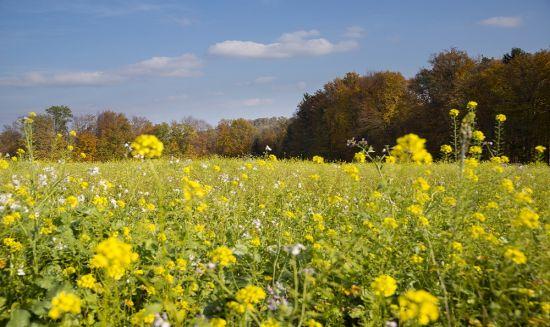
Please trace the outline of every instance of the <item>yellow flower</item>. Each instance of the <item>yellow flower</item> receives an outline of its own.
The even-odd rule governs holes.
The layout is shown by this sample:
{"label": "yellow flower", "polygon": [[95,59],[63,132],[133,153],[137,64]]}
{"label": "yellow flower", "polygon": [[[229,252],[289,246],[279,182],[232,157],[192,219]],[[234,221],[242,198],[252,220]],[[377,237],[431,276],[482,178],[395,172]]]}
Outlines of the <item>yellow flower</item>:
{"label": "yellow flower", "polygon": [[54,319],[58,319],[65,313],[71,313],[76,314],[80,313],[81,309],[81,300],[76,294],[69,293],[62,291],[53,298],[51,302],[51,308],[48,314],[50,318]]}
{"label": "yellow flower", "polygon": [[410,290],[398,297],[399,307],[399,318],[403,321],[415,320],[421,325],[426,325],[433,321],[437,320],[439,316],[438,303],[438,299],[429,293],[423,290]]}
{"label": "yellow flower", "polygon": [[540,154],[544,153],[546,149],[546,147],[541,145],[539,145],[535,147],[535,151],[539,153]]}
{"label": "yellow flower", "polygon": [[261,322],[260,327],[277,327],[281,326],[279,322],[273,318],[269,318],[265,321]]}
{"label": "yellow flower", "polygon": [[449,115],[452,117],[457,117],[459,115],[460,111],[456,109],[452,109],[449,111]]}
{"label": "yellow flower", "polygon": [[92,289],[94,288],[96,284],[96,280],[92,274],[88,274],[84,275],[77,280],[77,285],[82,288]]}
{"label": "yellow flower", "polygon": [[164,148],[164,146],[162,142],[158,140],[157,136],[144,134],[137,137],[131,145],[132,149],[132,154],[134,157],[145,158],[157,158],[161,156]]}
{"label": "yellow flower", "polygon": [[155,318],[155,317],[154,313],[152,313],[145,309],[141,309],[140,311],[133,315],[131,319],[131,323],[134,325],[140,326],[145,325],[150,325],[154,322]]}
{"label": "yellow flower", "polygon": [[213,318],[209,320],[209,326],[212,327],[225,327],[227,323],[225,319],[219,318]]}
{"label": "yellow flower", "polygon": [[390,153],[391,157],[394,157],[396,161],[404,163],[408,162],[419,163],[432,163],[432,157],[425,148],[425,144],[426,140],[422,138],[415,134],[410,133],[397,139],[397,144],[392,149]]}
{"label": "yellow flower", "polygon": [[77,207],[79,202],[77,197],[73,196],[70,196],[66,198],[65,201],[69,207],[73,208],[73,209]]}
{"label": "yellow flower", "polygon": [[471,110],[475,110],[477,108],[478,104],[477,102],[473,101],[469,101],[467,104],[467,108]]}
{"label": "yellow flower", "polygon": [[277,157],[273,154],[271,154],[268,156],[268,160],[273,161],[277,161]]}
{"label": "yellow flower", "polygon": [[497,114],[495,118],[497,122],[502,123],[506,121],[507,117],[503,114]]}
{"label": "yellow flower", "polygon": [[398,223],[397,222],[394,218],[390,217],[386,217],[388,218],[384,218],[383,223],[384,226],[390,228],[390,229],[394,229],[398,227]]}
{"label": "yellow flower", "polygon": [[366,160],[366,155],[362,152],[358,152],[354,154],[354,161],[361,163],[364,163]]}
{"label": "yellow flower", "polygon": [[9,168],[9,164],[6,160],[2,159],[0,159],[0,170],[4,170]]}
{"label": "yellow flower", "polygon": [[71,130],[69,133],[70,136],[75,137],[77,134],[78,133],[74,130]]}
{"label": "yellow flower", "polygon": [[476,141],[481,142],[485,140],[485,136],[483,132],[478,130],[472,133],[472,138]]}
{"label": "yellow flower", "polygon": [[119,280],[125,273],[127,269],[129,269],[132,263],[138,260],[138,254],[133,252],[132,251],[132,246],[121,241],[115,237],[111,237],[99,243],[95,250],[96,253],[89,263],[92,268],[103,268],[109,277]]}
{"label": "yellow flower", "polygon": [[510,260],[517,264],[525,264],[527,261],[527,259],[523,252],[516,248],[510,247],[505,251],[504,256]]}
{"label": "yellow flower", "polygon": [[225,267],[230,265],[236,263],[236,258],[233,254],[232,250],[225,246],[221,246],[211,252],[211,258],[213,262],[218,264],[222,267]]}
{"label": "yellow flower", "polygon": [[8,214],[2,218],[2,222],[5,226],[9,226],[21,219],[21,214],[18,212],[13,212],[15,213]]}
{"label": "yellow flower", "polygon": [[266,295],[265,291],[261,288],[253,285],[248,285],[236,292],[235,299],[239,302],[248,305],[250,305],[258,303],[265,299]]}
{"label": "yellow flower", "polygon": [[20,251],[23,247],[21,243],[12,238],[7,237],[9,238],[3,238],[3,244],[9,248],[11,252],[15,252]]}
{"label": "yellow flower", "polygon": [[375,295],[380,296],[388,297],[394,294],[397,287],[396,280],[390,276],[386,275],[381,275],[375,279],[371,284],[371,288],[373,289]]}
{"label": "yellow flower", "polygon": [[441,146],[440,151],[444,154],[450,154],[453,150],[451,146],[447,144],[445,144]]}
{"label": "yellow flower", "polygon": [[315,163],[320,164],[324,163],[324,158],[320,156],[316,156],[318,155],[314,156],[313,155],[312,161]]}
{"label": "yellow flower", "polygon": [[537,213],[530,209],[526,207],[525,207],[521,209],[519,214],[517,218],[513,221],[513,225],[517,226],[521,226],[523,225],[529,228],[534,229],[540,227],[539,216]]}
{"label": "yellow flower", "polygon": [[480,146],[471,146],[469,149],[469,153],[473,155],[478,155],[482,153],[482,147]]}

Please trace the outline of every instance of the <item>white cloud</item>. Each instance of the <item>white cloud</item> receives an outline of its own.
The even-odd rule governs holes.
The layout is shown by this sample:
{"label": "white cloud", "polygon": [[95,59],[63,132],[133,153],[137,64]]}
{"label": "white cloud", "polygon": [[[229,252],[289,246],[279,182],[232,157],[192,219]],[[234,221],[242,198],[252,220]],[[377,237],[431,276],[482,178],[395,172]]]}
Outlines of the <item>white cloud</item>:
{"label": "white cloud", "polygon": [[284,34],[278,38],[277,42],[265,44],[252,41],[228,40],[210,46],[208,53],[222,56],[246,58],[255,58],[274,59],[287,58],[299,56],[318,56],[325,55],[336,52],[343,52],[351,50],[357,47],[357,42],[353,41],[345,41],[333,43],[324,38],[314,38],[321,34],[316,30],[298,31]]}
{"label": "white cloud", "polygon": [[261,77],[257,77],[254,81],[254,84],[267,84],[272,82],[277,78],[274,76],[259,76]]}
{"label": "white cloud", "polygon": [[363,28],[359,26],[349,26],[351,27],[347,27],[345,33],[344,32],[344,37],[349,38],[361,38],[365,36],[366,35],[366,31]]}
{"label": "white cloud", "polygon": [[490,26],[501,27],[511,28],[520,26],[523,20],[519,17],[512,17],[498,16],[496,17],[491,17],[478,22],[482,25]]}
{"label": "white cloud", "polygon": [[268,105],[273,103],[273,101],[272,99],[264,98],[249,98],[251,99],[246,99],[242,101],[242,105],[249,107],[253,107],[263,105]]}
{"label": "white cloud", "polygon": [[175,57],[155,57],[112,71],[87,71],[59,72],[51,73],[34,71],[13,77],[0,77],[0,85],[13,86],[97,86],[113,84],[138,77],[184,77],[199,76],[202,65],[201,60],[192,54],[185,54]]}
{"label": "white cloud", "polygon": [[202,65],[202,61],[193,54],[184,54],[177,57],[154,57],[129,66],[123,70],[123,74],[138,76],[151,76],[174,77],[187,77],[200,75],[200,71],[198,70]]}

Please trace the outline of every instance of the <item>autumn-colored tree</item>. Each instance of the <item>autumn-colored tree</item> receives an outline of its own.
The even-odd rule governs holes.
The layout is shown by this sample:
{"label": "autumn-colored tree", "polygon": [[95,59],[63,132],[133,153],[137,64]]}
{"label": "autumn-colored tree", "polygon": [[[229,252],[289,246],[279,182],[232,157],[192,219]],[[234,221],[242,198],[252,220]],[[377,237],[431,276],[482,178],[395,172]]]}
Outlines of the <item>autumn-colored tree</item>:
{"label": "autumn-colored tree", "polygon": [[108,160],[124,158],[127,154],[128,150],[125,145],[132,141],[133,138],[131,126],[129,121],[123,113],[118,113],[111,111],[104,111],[97,116],[97,128],[96,135],[98,139],[97,144],[96,156],[98,160]]}
{"label": "autumn-colored tree", "polygon": [[11,124],[13,125],[5,125],[2,132],[0,134],[0,154],[5,155],[7,154],[12,155],[16,154],[17,149],[23,148],[23,136],[20,131],[21,127],[16,123]]}
{"label": "autumn-colored tree", "polygon": [[216,129],[217,131],[216,145],[218,153],[225,156],[240,156],[250,154],[254,140],[255,128],[250,122],[244,119],[237,119],[233,120],[222,120],[218,125]]}

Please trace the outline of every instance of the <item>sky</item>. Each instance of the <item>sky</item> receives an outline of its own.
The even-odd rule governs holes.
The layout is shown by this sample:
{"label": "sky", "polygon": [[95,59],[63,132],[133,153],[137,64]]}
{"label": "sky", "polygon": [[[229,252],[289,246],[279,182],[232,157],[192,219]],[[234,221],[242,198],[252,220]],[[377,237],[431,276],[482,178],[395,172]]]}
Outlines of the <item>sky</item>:
{"label": "sky", "polygon": [[105,0],[0,0],[0,124],[6,124],[30,111],[42,112],[51,105],[68,105],[75,115],[100,112],[107,109],[125,113],[129,116],[143,116],[155,122],[175,120],[191,115],[215,125],[220,119],[291,116],[305,93],[313,93],[329,81],[350,71],[362,74],[383,70],[399,71],[410,78],[421,68],[427,66],[430,55],[454,47],[466,51],[472,56],[500,57],[514,46],[532,52],[550,47],[550,0],[407,1],[327,0],[199,0],[193,1]]}

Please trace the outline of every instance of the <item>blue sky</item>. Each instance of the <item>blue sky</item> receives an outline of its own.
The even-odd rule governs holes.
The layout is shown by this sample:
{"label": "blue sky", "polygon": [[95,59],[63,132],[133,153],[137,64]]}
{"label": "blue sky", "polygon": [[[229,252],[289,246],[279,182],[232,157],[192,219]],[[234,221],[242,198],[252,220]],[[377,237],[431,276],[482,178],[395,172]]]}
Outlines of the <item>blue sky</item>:
{"label": "blue sky", "polygon": [[291,116],[304,92],[314,92],[328,81],[349,71],[361,73],[380,70],[396,70],[411,78],[418,69],[425,66],[431,54],[453,47],[465,50],[472,56],[482,55],[500,57],[512,47],[520,47],[530,52],[550,47],[550,0],[511,1],[421,1],[225,0],[180,1],[126,0],[96,1],[62,0],[53,1],[0,0],[0,123],[7,123],[29,111],[42,111],[50,105],[62,104],[70,106],[75,114],[94,113],[108,109],[146,117],[156,122],[182,118],[191,115],[214,124],[221,118],[283,116]]}

